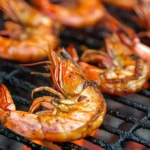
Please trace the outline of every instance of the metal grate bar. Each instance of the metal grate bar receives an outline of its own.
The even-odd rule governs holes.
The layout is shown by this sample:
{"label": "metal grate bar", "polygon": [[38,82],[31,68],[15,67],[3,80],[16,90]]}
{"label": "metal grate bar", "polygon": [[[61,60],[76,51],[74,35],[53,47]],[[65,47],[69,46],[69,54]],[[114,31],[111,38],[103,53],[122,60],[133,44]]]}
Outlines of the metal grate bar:
{"label": "metal grate bar", "polygon": [[[122,137],[122,134],[124,138],[120,138],[121,142],[125,141],[126,140],[134,141],[142,144],[148,147],[150,146],[150,144],[149,142],[138,137],[129,132],[130,131],[126,132],[122,131],[108,125],[104,124],[101,124],[103,125],[99,128],[106,131],[119,136]],[[150,124],[144,121],[140,120],[139,120],[133,116],[127,116],[115,110],[109,109],[108,109],[107,113],[115,117],[123,120],[127,122],[130,122],[136,125],[138,124],[138,127],[134,129],[136,130],[141,127],[144,128],[148,129],[150,128]],[[23,89],[27,91],[30,91],[36,87],[35,85],[30,84],[30,83],[12,76],[13,75],[12,73],[8,74],[6,72],[2,72],[0,75],[1,79],[4,80],[9,81],[9,83]],[[136,102],[131,101],[124,97],[116,96],[115,96],[104,94],[104,97],[110,98],[120,103],[122,103],[126,105],[145,112],[148,112],[149,108]],[[113,149],[114,145],[115,144],[110,145],[110,144],[104,141],[94,137],[89,136],[84,139],[86,140],[104,148],[109,149]],[[19,96],[15,95],[13,95],[13,99],[17,102],[23,105],[30,106],[32,102]],[[72,143],[55,143],[58,145],[63,148],[64,148],[64,145],[66,146],[65,148],[68,149],[73,148],[81,150],[86,148],[84,148]],[[116,141],[115,145],[116,143],[115,148],[118,143]],[[27,143],[20,141],[21,142],[25,144]],[[1,132],[1,134],[5,134]],[[7,132],[9,131],[7,130],[6,130]],[[31,145],[30,145],[31,147],[33,146]],[[13,72],[15,72],[14,70]]]}
{"label": "metal grate bar", "polygon": [[132,107],[141,111],[147,112],[148,111],[148,107],[145,106],[141,104],[130,100],[124,97],[111,95],[105,94],[103,94],[105,98],[113,99],[114,100],[118,102],[126,105],[130,107]]}
{"label": "metal grate bar", "polygon": [[9,83],[23,89],[27,91],[31,91],[32,89],[37,88],[35,86],[23,80],[19,79],[15,78],[17,77],[11,76],[5,72],[1,72],[0,77],[0,78],[2,81],[5,80],[9,81]]}
{"label": "metal grate bar", "polygon": [[138,93],[144,96],[149,97],[150,97],[150,91],[148,90],[143,90]]}
{"label": "metal grate bar", "polygon": [[74,30],[68,30],[62,33],[60,37],[63,39],[65,36],[66,40],[64,41],[62,41],[62,45],[66,45],[66,46],[70,44],[73,39],[74,43],[78,43],[79,46],[79,43],[84,44],[90,47],[97,48],[101,47],[102,46],[100,41],[100,39],[96,39],[95,37],[90,37],[86,35],[88,34],[86,34],[81,31],[82,33],[80,34],[73,29]]}
{"label": "metal grate bar", "polygon": [[129,122],[134,124],[138,123],[142,128],[150,129],[150,123],[144,121],[144,122],[140,120],[139,120],[133,116],[127,116],[123,114],[118,111],[112,109],[108,109],[107,112],[108,114],[120,119],[125,120],[123,121]]}
{"label": "metal grate bar", "polygon": [[[35,143],[29,140],[28,140],[21,136],[13,132],[8,129],[7,129],[2,126],[0,126],[0,134],[4,135],[5,136],[18,142],[20,142],[24,144],[25,144],[33,149],[38,150],[50,150],[50,149]],[[82,147],[70,142],[60,143],[55,142],[53,143],[59,146],[63,149],[66,150],[71,150],[69,149],[73,148],[77,150],[87,150],[86,148]]]}
{"label": "metal grate bar", "polygon": [[32,103],[32,102],[28,100],[16,95],[12,95],[13,100],[18,103],[23,105],[26,106],[30,107]]}
{"label": "metal grate bar", "polygon": [[88,150],[86,148],[79,146],[73,143],[67,142],[61,143],[57,143],[55,142],[53,143],[59,146],[63,149],[65,150],[69,150],[73,148],[73,149],[80,150]]}
{"label": "metal grate bar", "polygon": [[[123,142],[125,140],[133,141],[144,145],[148,147],[150,147],[150,142],[148,142],[148,141],[141,138],[132,134],[133,133],[129,131],[127,132],[120,130],[105,124],[102,124],[101,127],[101,129],[103,129],[113,134],[120,136],[120,140],[117,142]],[[139,127],[136,126],[138,125],[135,125],[131,128],[135,128],[133,131],[139,128]]]}
{"label": "metal grate bar", "polygon": [[37,144],[29,140],[28,140],[21,136],[16,134],[9,130],[1,126],[0,127],[0,134],[4,135],[5,136],[18,142],[20,142],[27,145],[27,146],[31,147],[36,150],[51,150],[47,148]]}
{"label": "metal grate bar", "polygon": [[111,150],[111,147],[109,143],[103,140],[101,140],[97,138],[90,136],[89,136],[84,139],[92,143],[102,147],[103,148]]}

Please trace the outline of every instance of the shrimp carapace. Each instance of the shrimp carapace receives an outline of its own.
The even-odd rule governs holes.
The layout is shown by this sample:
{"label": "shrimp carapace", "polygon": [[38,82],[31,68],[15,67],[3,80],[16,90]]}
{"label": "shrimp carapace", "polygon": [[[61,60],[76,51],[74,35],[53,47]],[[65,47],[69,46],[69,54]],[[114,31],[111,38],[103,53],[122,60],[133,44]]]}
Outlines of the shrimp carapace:
{"label": "shrimp carapace", "polygon": [[[0,86],[0,120],[4,126],[25,137],[31,139],[51,141],[60,142],[70,141],[80,139],[85,137],[89,135],[96,129],[100,126],[103,121],[106,111],[106,104],[104,99],[100,91],[95,82],[90,82],[86,80],[82,73],[77,64],[75,64],[69,55],[61,48],[57,54],[52,49],[50,52],[49,57],[52,64],[48,66],[51,74],[55,89],[48,87],[40,87],[32,91],[32,95],[36,92],[43,90],[46,90],[55,95],[54,97],[50,96],[43,96],[35,99],[31,107],[30,108],[29,112],[17,111],[11,96],[7,88],[2,84]],[[40,111],[35,110],[40,106],[44,106],[44,110]]]}

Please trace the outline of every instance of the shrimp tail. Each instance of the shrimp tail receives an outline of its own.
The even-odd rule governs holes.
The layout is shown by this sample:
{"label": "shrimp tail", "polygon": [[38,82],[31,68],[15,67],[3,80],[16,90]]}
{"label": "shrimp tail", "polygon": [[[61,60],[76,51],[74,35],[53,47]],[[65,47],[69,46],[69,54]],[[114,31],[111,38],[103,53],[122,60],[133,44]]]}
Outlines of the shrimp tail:
{"label": "shrimp tail", "polygon": [[16,107],[15,106],[12,98],[9,91],[8,90],[5,85],[1,84],[0,85],[0,106],[1,112],[6,110],[10,110],[11,111],[16,110]]}
{"label": "shrimp tail", "polygon": [[[43,134],[40,123],[37,117],[33,114],[26,112],[20,111],[16,111],[15,105],[9,91],[8,90],[5,85],[1,84],[0,87],[0,120],[5,127],[10,129],[14,131],[19,134],[24,134],[25,137],[32,137],[32,139],[38,139],[42,140],[43,138]],[[29,121],[30,119],[30,123]]]}

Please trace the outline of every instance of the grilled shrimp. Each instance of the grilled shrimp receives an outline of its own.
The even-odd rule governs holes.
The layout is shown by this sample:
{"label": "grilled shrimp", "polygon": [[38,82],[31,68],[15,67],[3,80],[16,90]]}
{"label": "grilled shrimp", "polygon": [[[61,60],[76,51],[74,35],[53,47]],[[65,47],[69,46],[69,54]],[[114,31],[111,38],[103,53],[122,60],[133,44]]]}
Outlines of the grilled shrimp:
{"label": "grilled shrimp", "polygon": [[142,43],[141,42],[139,38],[137,37],[136,37],[133,39],[132,39],[128,36],[122,33],[118,33],[118,35],[122,43],[129,47],[130,50],[141,58],[148,63],[150,69],[150,58],[149,60],[150,56],[150,47]]}
{"label": "grilled shrimp", "polygon": [[150,15],[150,1],[148,0],[128,0],[124,1],[116,0],[101,0],[104,2],[112,4],[117,6],[118,7],[123,8],[128,10],[132,10],[137,14],[137,18],[136,19],[138,22],[140,24],[146,28],[146,29],[150,30],[150,23],[149,19]]}
{"label": "grilled shrimp", "polygon": [[55,48],[59,43],[59,38],[58,40],[57,35],[59,33],[55,32],[55,30],[59,30],[59,24],[55,23],[48,17],[44,15],[37,10],[33,8],[23,1],[21,0],[0,0],[0,9],[9,17],[10,17],[12,21],[5,22],[5,26],[6,30],[2,30],[0,31],[0,35],[6,35],[10,37],[8,38],[0,36],[0,57],[12,60],[14,60],[22,62],[27,62],[36,61],[44,58],[47,56],[47,52],[43,51],[43,47],[48,50],[48,47]]}
{"label": "grilled shrimp", "polygon": [[[50,3],[48,0],[31,0],[34,4],[41,8],[41,10],[47,14],[55,20],[56,20],[61,23],[67,25],[74,27],[81,27],[95,24],[96,23],[103,27],[104,27],[111,32],[114,33],[122,32],[124,34],[121,38],[121,41],[129,47],[135,53],[145,60],[150,64],[149,58],[150,56],[150,48],[147,46],[141,43],[140,40],[136,34],[134,30],[126,26],[116,19],[111,15],[108,12],[98,0],[94,0],[94,1],[90,0],[84,4],[83,0],[79,1],[79,4],[83,4],[81,5],[77,5],[77,10],[83,9],[82,15],[79,11],[74,12],[74,9],[73,9]],[[137,0],[128,0],[124,2],[119,0],[100,0],[104,2],[108,2],[118,6],[130,9],[134,9],[141,21],[140,22],[149,28],[148,26],[150,25],[149,20],[149,11],[148,7],[150,2],[149,0],[144,0],[140,2]],[[98,14],[98,10],[99,12],[99,16],[95,14]],[[95,12],[93,9],[95,6]],[[91,21],[91,17],[92,19],[94,21]],[[95,16],[98,16],[96,19]],[[85,7],[86,9],[83,8]],[[88,15],[88,20],[87,18]],[[77,18],[79,17],[80,19]]]}
{"label": "grilled shrimp", "polygon": [[[29,112],[20,111],[16,111],[14,103],[8,90],[2,83],[0,86],[0,120],[4,126],[25,137],[31,139],[51,141],[61,142],[70,141],[82,138],[89,135],[96,129],[100,126],[103,121],[106,110],[106,104],[104,99],[100,92],[99,88],[97,87],[96,83],[87,81],[78,66],[74,63],[69,55],[64,51],[66,50],[60,49],[57,55],[52,49],[49,55],[51,61],[51,65],[48,65],[51,74],[52,80],[57,91],[50,87],[40,87],[32,91],[32,95],[36,92],[43,90],[48,91],[54,95],[54,97],[48,96],[39,97],[34,100],[30,108]],[[45,109],[41,111],[34,113],[35,111],[41,104]]]}
{"label": "grilled shrimp", "polygon": [[[78,62],[78,63],[84,74],[90,81],[94,80],[99,86],[101,90],[102,91],[110,94],[119,95],[126,95],[128,94],[137,92],[142,89],[145,83],[147,82],[148,78],[149,69],[147,63],[146,63],[140,58],[134,54],[130,50],[128,47],[122,44],[117,36],[118,35],[114,35],[110,38],[106,38],[106,47],[107,53],[103,51],[99,50],[86,50],[83,54]],[[98,67],[92,65],[87,63],[92,63],[92,62],[96,63],[97,62]]]}
{"label": "grilled shrimp", "polygon": [[[118,33],[119,37],[123,44],[127,45],[132,51],[134,53],[141,57],[142,59],[147,61],[150,67],[150,48],[142,43],[141,42],[139,38],[136,34],[134,30],[123,24],[118,20],[115,18],[110,14],[108,12],[103,6],[99,11],[101,10],[102,12],[102,17],[97,18],[97,24],[101,26],[106,28],[106,30],[108,30],[113,33]],[[80,15],[82,24],[80,26],[80,22],[77,24],[71,20],[76,20],[78,19],[74,19],[74,13],[69,13],[70,12],[68,8],[64,8],[61,6],[54,4],[49,3],[49,1],[47,0],[31,0],[34,4],[38,5],[43,11],[47,11],[44,13],[51,14],[50,16],[55,17],[53,18],[59,21],[59,22],[69,26],[78,27],[87,26],[88,24],[85,22],[91,20],[89,18],[96,18],[91,16],[95,14],[92,12],[90,17],[88,15],[89,10],[88,12],[83,9],[83,11],[85,14],[84,16]],[[134,6],[138,3],[137,7],[136,7],[138,10],[138,7],[142,7],[137,0],[129,0],[120,3],[120,0],[119,1],[117,0],[116,1],[112,0],[101,0],[103,1],[113,3],[116,5],[122,6],[122,5],[126,7],[126,8],[130,8]],[[93,1],[89,0],[89,1],[83,4],[83,6],[87,5],[90,3],[96,4],[97,2],[97,8],[100,4],[102,7],[102,3],[101,5],[100,1],[98,5],[98,1]],[[65,9],[67,12],[61,15],[57,15],[57,13],[65,12],[65,11],[50,11],[50,9],[52,10],[56,8],[57,8],[61,10],[61,8]],[[60,17],[66,21],[70,22],[69,23],[65,22],[58,18],[58,20],[57,17]],[[142,2],[140,3],[145,3],[145,1],[148,3],[150,2],[147,0],[146,0]],[[89,5],[89,6],[91,9],[93,5]],[[63,15],[66,16],[67,16],[67,17],[63,17]],[[95,10],[94,12],[97,10],[95,8]],[[92,24],[91,25],[94,23],[92,22],[91,21]],[[67,14],[68,15],[70,16],[68,17]],[[88,16],[88,20],[87,17],[87,15]]]}
{"label": "grilled shrimp", "polygon": [[100,27],[101,26],[105,26],[104,27],[111,32],[113,33],[111,34],[115,33],[117,34],[121,42],[127,46],[131,51],[140,57],[149,64],[149,69],[150,67],[150,47],[142,43],[140,39],[134,30],[127,26],[123,24],[118,20],[116,19],[111,15],[107,12],[106,13],[105,18],[99,22]]}
{"label": "grilled shrimp", "polygon": [[[71,7],[66,6],[62,6],[57,4],[53,4],[48,1],[50,0],[31,0],[31,2],[40,8],[41,11],[50,16],[50,18],[51,18],[65,25],[71,26],[74,27],[82,27],[89,26],[94,24],[99,20],[103,18],[105,14],[104,12],[104,8],[100,2],[99,0],[89,0],[85,2],[84,0],[78,0],[76,5],[75,3],[74,6],[69,6]],[[70,2],[68,3],[74,3],[72,2],[68,1]]]}

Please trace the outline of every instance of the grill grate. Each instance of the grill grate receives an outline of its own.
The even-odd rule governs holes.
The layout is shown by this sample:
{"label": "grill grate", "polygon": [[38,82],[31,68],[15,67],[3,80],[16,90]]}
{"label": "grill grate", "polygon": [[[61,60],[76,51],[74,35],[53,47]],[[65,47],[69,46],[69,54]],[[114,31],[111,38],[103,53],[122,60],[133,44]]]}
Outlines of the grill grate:
{"label": "grill grate", "polygon": [[[150,132],[150,121],[149,123],[150,115],[150,107],[149,103],[150,91],[148,90],[144,90],[136,94],[132,95],[132,97],[127,97],[116,96],[104,94],[104,96],[108,105],[107,115],[106,116],[104,122],[99,129],[100,135],[96,136],[90,136],[85,138],[85,140],[98,146],[106,149],[113,150],[118,150],[126,147],[127,142],[132,141],[143,145],[150,148],[150,141],[148,141],[149,138],[143,137],[143,134],[138,134],[137,130],[138,131],[142,129],[146,132]],[[31,71],[43,71],[41,66],[29,68],[19,66],[18,64],[7,60],[0,59],[1,64],[0,67],[0,81],[6,85],[10,91],[18,109],[27,111],[32,102],[30,94],[32,89],[41,86],[45,85],[47,86],[51,86],[51,83],[44,78],[40,76],[30,74]],[[103,44],[103,39],[109,32],[104,31],[104,29],[98,27],[93,28],[91,27],[85,29],[77,30],[71,28],[67,28],[61,35],[60,37],[62,41],[62,46],[66,46],[70,44],[70,43],[74,43],[77,49],[80,54],[80,45],[83,44],[91,48],[100,48]],[[25,144],[33,149],[40,150],[48,150],[48,148],[39,145],[24,138],[5,128],[0,124],[0,134],[5,136],[15,141]],[[87,148],[78,145],[70,142],[66,142],[64,143],[54,143],[64,150],[76,149],[77,150],[86,150]],[[115,137],[115,140],[109,139],[104,135],[109,134],[111,137]],[[111,120],[112,120],[116,119],[118,123],[113,125]],[[41,91],[40,95],[45,94],[49,94]],[[138,99],[137,101],[133,98],[135,95]],[[113,7],[112,11],[116,12]],[[125,128],[121,127],[123,126],[128,126]],[[140,101],[144,99],[147,99],[143,101]]]}
{"label": "grill grate", "polygon": [[[150,147],[150,142],[136,135],[134,135],[135,131],[136,131],[141,128],[150,130],[150,122],[148,122],[148,119],[150,119],[150,107],[148,107],[144,105],[137,102],[135,102],[126,97],[115,96],[106,94],[104,94],[104,96],[108,104],[110,99],[115,103],[121,103],[130,107],[133,109],[141,111],[145,113],[144,117],[138,118],[134,116],[130,115],[128,115],[110,107],[109,106],[107,112],[107,116],[109,115],[124,121],[125,123],[129,122],[133,124],[132,125],[131,128],[127,131],[122,130],[105,123],[103,123],[99,129],[104,130],[108,132],[118,136],[119,138],[118,140],[113,143],[109,143],[108,141],[99,139],[99,138],[94,137],[90,136],[84,139],[94,144],[106,149],[121,149],[122,143],[126,142],[127,141],[133,141],[141,144],[145,146]],[[0,74],[0,78],[1,82],[7,85],[11,92],[14,100],[17,103],[19,103],[19,107],[21,105],[29,107],[32,103],[31,99],[27,100],[29,98],[23,98],[24,94],[22,95],[17,93],[23,93],[19,91],[23,90],[23,91],[27,93],[30,93],[32,89],[38,87],[37,83],[35,83],[40,81],[39,85],[46,85],[45,79],[41,77],[37,76],[36,77],[34,82],[32,83],[27,80],[22,79],[22,74],[24,74],[24,78],[29,78],[34,75],[30,75],[30,72],[38,69],[34,68],[30,69],[28,68],[22,67],[18,65],[11,62],[2,60],[5,62],[1,65],[0,70],[1,70]],[[0,128],[0,134],[1,134],[9,138],[27,145],[34,149],[46,150],[47,148],[44,147],[34,143],[16,134],[5,128],[1,125]],[[77,145],[69,142],[65,143],[55,143],[63,149],[69,149],[73,148],[79,150],[85,150],[86,148]],[[150,95],[150,91],[144,89],[141,93],[146,96]],[[12,94],[11,89],[12,85],[16,90],[17,94]],[[4,68],[11,68],[12,71],[8,72],[4,71],[3,67]]]}

